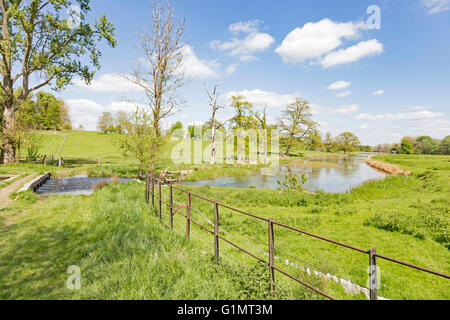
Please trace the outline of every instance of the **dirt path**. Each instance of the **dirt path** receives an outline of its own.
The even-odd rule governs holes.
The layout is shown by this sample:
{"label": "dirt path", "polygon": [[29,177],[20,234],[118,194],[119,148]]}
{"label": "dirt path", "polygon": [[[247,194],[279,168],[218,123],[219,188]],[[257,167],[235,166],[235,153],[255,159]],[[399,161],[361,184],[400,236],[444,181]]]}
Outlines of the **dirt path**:
{"label": "dirt path", "polygon": [[29,175],[21,179],[15,181],[6,187],[1,189],[0,190],[0,209],[2,209],[8,206],[13,200],[10,199],[9,196],[12,192],[16,191],[21,185],[27,182],[32,179],[34,175]]}

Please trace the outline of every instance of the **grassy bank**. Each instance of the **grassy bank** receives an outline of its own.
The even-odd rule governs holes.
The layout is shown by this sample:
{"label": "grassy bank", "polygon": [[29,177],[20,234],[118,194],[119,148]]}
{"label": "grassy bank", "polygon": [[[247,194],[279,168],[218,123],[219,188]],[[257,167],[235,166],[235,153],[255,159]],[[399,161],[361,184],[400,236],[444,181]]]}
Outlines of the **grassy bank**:
{"label": "grassy bank", "polygon": [[[38,201],[38,197],[31,193],[23,193],[15,204],[0,212],[0,267],[0,299],[266,299],[270,298],[267,283],[267,268],[259,265],[239,266],[224,262],[220,265],[213,263],[212,259],[195,241],[187,243],[182,236],[168,231],[150,212],[143,199],[144,189],[141,184],[131,183],[124,185],[113,185],[95,193],[92,197],[63,196],[51,197],[44,201]],[[73,265],[80,266],[82,289],[77,291],[66,289],[67,268]],[[275,298],[301,298],[312,296],[302,288],[287,288],[280,291]]]}
{"label": "grassy bank", "polygon": [[[267,218],[271,217],[280,222],[367,250],[374,246],[381,254],[450,274],[450,240],[449,183],[450,157],[417,156],[411,157],[383,156],[380,160],[400,165],[413,172],[412,176],[391,176],[382,181],[368,182],[346,194],[330,194],[326,193],[308,194],[292,191],[228,189],[205,187],[182,187],[203,196]],[[305,261],[339,276],[365,286],[367,279],[368,256],[364,255],[276,227],[275,235],[279,265],[312,281],[319,281],[291,267],[291,263],[306,266]],[[384,261],[379,259],[378,263],[381,269],[381,282],[380,293],[395,299],[449,299],[450,285],[448,280]],[[267,225],[259,221],[221,208],[221,226],[228,237],[250,251],[263,257],[266,249],[262,243],[267,243]],[[208,221],[198,212],[193,212],[193,218],[211,228],[209,222],[214,220],[213,205],[195,198],[192,205],[207,216]],[[358,298],[350,296],[332,282],[319,283],[325,291],[341,299]],[[247,261],[252,261],[224,243],[223,248],[225,254]],[[212,238],[197,228],[196,231],[204,243],[212,243]],[[181,203],[186,203],[185,195],[175,191],[175,199]],[[185,219],[177,215],[176,224],[183,229]],[[289,254],[304,262],[297,260],[285,254]],[[285,265],[287,259],[290,266]]]}

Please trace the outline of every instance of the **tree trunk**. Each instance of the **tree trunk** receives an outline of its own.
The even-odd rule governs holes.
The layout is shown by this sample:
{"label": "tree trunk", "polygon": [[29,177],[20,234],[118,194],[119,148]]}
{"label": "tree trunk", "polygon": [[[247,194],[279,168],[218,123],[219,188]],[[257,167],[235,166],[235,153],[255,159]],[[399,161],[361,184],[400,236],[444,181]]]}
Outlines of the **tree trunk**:
{"label": "tree trunk", "polygon": [[14,130],[14,107],[10,106],[4,105],[3,115],[2,132],[2,141],[1,150],[0,163],[5,164],[15,163],[15,151],[14,142],[11,136]]}
{"label": "tree trunk", "polygon": [[215,164],[215,156],[216,150],[215,139],[216,131],[215,126],[215,122],[214,120],[212,125],[211,142],[211,158],[210,163],[211,165]]}

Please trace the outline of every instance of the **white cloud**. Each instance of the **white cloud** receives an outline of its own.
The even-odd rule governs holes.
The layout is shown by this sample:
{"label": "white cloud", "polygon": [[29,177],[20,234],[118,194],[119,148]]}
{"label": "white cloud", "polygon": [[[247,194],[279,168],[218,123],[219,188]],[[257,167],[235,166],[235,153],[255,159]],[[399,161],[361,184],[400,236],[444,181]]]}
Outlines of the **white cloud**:
{"label": "white cloud", "polygon": [[259,30],[259,26],[264,22],[261,20],[252,20],[250,21],[234,23],[229,26],[229,31],[236,34],[239,33],[251,33],[256,32]]}
{"label": "white cloud", "polygon": [[361,114],[356,117],[357,120],[381,121],[390,121],[411,120],[416,120],[433,119],[440,118],[446,115],[443,113],[438,113],[427,111],[418,111],[420,112],[398,113],[372,114]]}
{"label": "white cloud", "polygon": [[352,105],[344,106],[343,106],[333,109],[328,109],[327,113],[329,114],[348,115],[358,111],[359,110],[359,106],[355,104]]}
{"label": "white cloud", "polygon": [[421,111],[433,109],[431,107],[425,106],[411,106],[407,108],[410,110],[415,111]]}
{"label": "white cloud", "polygon": [[285,63],[300,63],[310,59],[317,59],[337,48],[343,44],[343,40],[356,38],[359,34],[359,30],[366,28],[362,22],[356,22],[338,23],[334,22],[329,19],[324,19],[316,23],[308,22],[303,27],[295,29],[289,33],[278,48],[274,51],[279,54]]}
{"label": "white cloud", "polygon": [[384,94],[385,93],[384,90],[378,90],[374,92],[373,95],[376,96],[380,96]]}
{"label": "white cloud", "polygon": [[77,88],[93,92],[107,93],[116,92],[140,92],[143,90],[141,88],[118,74],[114,73],[112,74],[105,74],[97,78],[92,80],[90,85],[87,85],[82,79],[78,78],[73,80],[73,86]]}
{"label": "white cloud", "polygon": [[422,0],[422,3],[426,6],[428,10],[428,14],[433,14],[442,12],[450,10],[450,0]]}
{"label": "white cloud", "polygon": [[347,97],[348,96],[352,94],[352,91],[348,90],[349,91],[345,91],[340,93],[336,95],[336,97],[341,98]]}
{"label": "white cloud", "polygon": [[328,88],[330,90],[341,90],[349,87],[350,85],[351,87],[351,82],[345,81],[338,81],[329,85]]}
{"label": "white cloud", "polygon": [[236,64],[232,64],[227,67],[225,71],[225,74],[228,76],[234,73],[237,69],[239,65],[239,64],[234,63]]}
{"label": "white cloud", "polygon": [[228,52],[232,56],[240,57],[241,61],[249,61],[255,59],[254,54],[266,50],[274,43],[275,39],[267,33],[259,32],[259,25],[263,23],[263,21],[257,20],[252,20],[254,21],[241,22],[230,25],[229,29],[233,34],[244,33],[247,35],[243,38],[235,37],[228,41],[213,40],[210,44],[210,48],[217,49]]}
{"label": "white cloud", "polygon": [[130,102],[122,101],[114,101],[105,106],[88,99],[73,99],[65,101],[69,107],[70,116],[72,120],[73,125],[76,126],[82,124],[86,130],[94,131],[97,130],[97,122],[100,115],[104,112],[109,112],[113,114],[117,113],[118,111],[131,112],[136,108],[136,104]]}
{"label": "white cloud", "polygon": [[364,124],[359,127],[362,129],[367,129],[368,127],[368,125],[366,124]]}
{"label": "white cloud", "polygon": [[383,44],[375,39],[361,42],[357,44],[348,48],[339,50],[332,52],[325,57],[320,62],[323,68],[328,68],[339,65],[344,64],[355,62],[363,58],[381,54],[383,51]]}
{"label": "white cloud", "polygon": [[225,97],[229,100],[233,96],[238,95],[242,95],[246,97],[248,101],[252,103],[256,108],[260,108],[266,105],[269,107],[283,107],[290,104],[294,102],[297,96],[298,95],[286,94],[279,94],[274,92],[259,90],[261,89],[255,89],[250,91],[249,90],[245,90],[237,92],[238,91],[232,91],[225,94]]}
{"label": "white cloud", "polygon": [[185,45],[182,49],[183,53],[183,57],[182,61],[180,65],[180,71],[187,77],[193,79],[202,79],[212,77],[217,77],[216,69],[218,68],[218,64],[216,61],[200,60],[196,55],[193,48],[189,45]]}

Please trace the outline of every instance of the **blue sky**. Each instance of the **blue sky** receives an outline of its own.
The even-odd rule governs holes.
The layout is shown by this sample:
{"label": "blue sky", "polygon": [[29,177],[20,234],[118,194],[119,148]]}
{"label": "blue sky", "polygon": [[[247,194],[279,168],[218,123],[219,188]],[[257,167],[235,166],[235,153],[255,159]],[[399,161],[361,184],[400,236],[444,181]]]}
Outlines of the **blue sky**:
{"label": "blue sky", "polygon": [[[178,17],[185,19],[185,63],[183,67],[190,84],[180,91],[186,102],[178,113],[169,119],[167,125],[179,120],[187,125],[208,120],[207,98],[204,88],[219,84],[225,109],[219,115],[224,121],[233,115],[227,99],[233,94],[244,94],[257,110],[267,104],[271,121],[276,122],[280,110],[297,96],[309,101],[314,111],[314,119],[321,124],[321,131],[336,135],[344,131],[351,131],[358,135],[364,144],[373,144],[398,141],[404,135],[429,135],[440,138],[450,134],[450,0],[407,0],[277,1],[250,0],[244,1],[172,0]],[[93,17],[105,13],[117,28],[118,48],[103,47],[102,67],[89,88],[77,79],[72,86],[59,94],[69,105],[74,125],[83,124],[88,130],[95,130],[97,117],[104,111],[115,112],[119,110],[130,111],[134,105],[124,101],[125,97],[138,97],[141,93],[117,75],[130,73],[133,69],[133,61],[141,56],[137,49],[138,33],[149,28],[151,7],[148,0],[121,1],[117,0],[94,0],[91,5]],[[367,28],[367,8],[373,4],[380,8],[381,29]]]}

